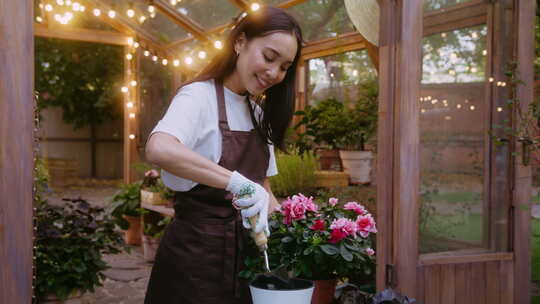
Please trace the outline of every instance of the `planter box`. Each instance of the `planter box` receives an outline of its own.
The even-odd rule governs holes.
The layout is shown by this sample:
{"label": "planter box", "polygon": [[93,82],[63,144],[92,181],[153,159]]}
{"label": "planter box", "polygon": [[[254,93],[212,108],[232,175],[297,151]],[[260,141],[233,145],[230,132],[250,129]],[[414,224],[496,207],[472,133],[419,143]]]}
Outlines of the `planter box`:
{"label": "planter box", "polygon": [[320,170],[322,171],[315,171],[315,174],[317,181],[316,183],[317,187],[331,188],[338,187],[343,187],[348,186],[349,182],[349,176],[346,172],[332,171],[326,171]]}
{"label": "planter box", "polygon": [[141,203],[145,204],[154,205],[165,205],[167,204],[167,200],[162,198],[159,193],[155,192],[148,191],[143,189],[141,189]]}

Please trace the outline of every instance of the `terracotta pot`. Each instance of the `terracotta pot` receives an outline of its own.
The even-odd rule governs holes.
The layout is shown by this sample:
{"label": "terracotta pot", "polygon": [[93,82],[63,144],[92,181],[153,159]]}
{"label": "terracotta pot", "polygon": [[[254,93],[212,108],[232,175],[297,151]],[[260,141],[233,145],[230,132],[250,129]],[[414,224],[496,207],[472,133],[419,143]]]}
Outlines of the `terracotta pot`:
{"label": "terracotta pot", "polygon": [[331,304],[334,298],[334,295],[337,282],[337,279],[332,279],[330,280],[313,280],[314,284],[314,290],[312,298],[311,304]]}
{"label": "terracotta pot", "polygon": [[153,238],[149,236],[145,235],[142,236],[143,253],[143,257],[145,261],[149,262],[153,262],[155,259],[155,257],[161,238]]}
{"label": "terracotta pot", "polygon": [[341,171],[342,169],[341,162],[339,154],[339,150],[335,149],[333,150],[320,150],[316,153],[319,155],[320,170],[328,170]]}
{"label": "terracotta pot", "polygon": [[131,216],[123,215],[123,218],[127,220],[129,223],[129,227],[125,232],[125,240],[126,244],[130,245],[134,245],[138,246],[141,245],[141,238],[142,232],[141,217],[139,216]]}

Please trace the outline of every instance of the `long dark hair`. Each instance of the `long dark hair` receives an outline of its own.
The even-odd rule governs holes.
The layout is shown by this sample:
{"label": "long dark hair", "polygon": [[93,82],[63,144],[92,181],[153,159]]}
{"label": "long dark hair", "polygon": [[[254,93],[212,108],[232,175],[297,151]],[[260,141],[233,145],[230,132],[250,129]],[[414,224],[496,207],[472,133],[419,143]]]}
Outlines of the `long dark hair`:
{"label": "long dark hair", "polygon": [[263,6],[258,11],[246,15],[230,32],[221,51],[212,60],[195,78],[181,85],[180,88],[190,83],[212,79],[222,81],[236,69],[237,56],[234,50],[234,44],[243,32],[247,40],[266,35],[278,31],[292,33],[296,38],[298,44],[296,54],[292,64],[287,71],[283,81],[265,90],[264,97],[260,96],[255,97],[257,103],[262,109],[262,121],[260,118],[255,127],[266,141],[273,144],[281,150],[285,150],[284,137],[293,115],[295,104],[295,85],[296,71],[303,41],[300,27],[296,20],[283,10],[275,7]]}

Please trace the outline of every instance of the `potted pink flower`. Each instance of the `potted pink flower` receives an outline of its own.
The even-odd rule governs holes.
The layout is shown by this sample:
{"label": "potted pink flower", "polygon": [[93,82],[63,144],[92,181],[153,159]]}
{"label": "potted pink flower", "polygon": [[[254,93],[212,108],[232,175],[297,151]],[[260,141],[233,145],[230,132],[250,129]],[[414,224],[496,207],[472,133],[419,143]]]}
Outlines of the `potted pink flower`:
{"label": "potted pink flower", "polygon": [[145,172],[143,181],[141,187],[141,204],[159,205],[163,205],[167,204],[169,200],[173,197],[173,192],[168,189],[163,183],[157,170],[152,169]]}
{"label": "potted pink flower", "polygon": [[330,198],[328,202],[316,203],[313,198],[299,194],[288,198],[282,203],[281,208],[274,213],[270,222],[272,232],[269,238],[269,256],[272,268],[285,267],[293,276],[315,281],[315,289],[312,303],[328,303],[332,301],[337,280],[364,273],[368,275],[373,268],[375,252],[372,248],[372,240],[370,236],[377,232],[375,220],[365,207],[357,202],[347,202],[341,205],[336,198]]}

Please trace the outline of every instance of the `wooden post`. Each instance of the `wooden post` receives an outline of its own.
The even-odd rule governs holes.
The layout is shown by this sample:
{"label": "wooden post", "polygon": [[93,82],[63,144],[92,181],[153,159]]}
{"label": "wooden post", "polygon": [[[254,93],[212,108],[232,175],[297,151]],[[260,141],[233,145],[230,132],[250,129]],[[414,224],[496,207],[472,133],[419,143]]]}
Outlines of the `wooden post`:
{"label": "wooden post", "polygon": [[0,77],[0,303],[32,303],[32,238],[33,214],[32,210],[33,164],[33,104],[34,49],[33,30],[33,1],[24,1],[0,0]]}
{"label": "wooden post", "polygon": [[[407,296],[415,297],[417,290],[416,284],[418,253],[419,173],[419,104],[422,56],[421,58],[422,24],[423,18],[422,1],[400,0],[381,0],[380,74],[379,78],[380,92],[379,126],[378,185],[377,189],[378,201],[379,225],[378,246],[377,287],[382,290],[386,285],[387,265],[392,264],[395,271],[394,284],[396,289]],[[390,237],[392,244],[387,243]],[[379,245],[383,248],[382,254]]]}
{"label": "wooden post", "polygon": [[[532,181],[531,166],[523,165],[521,152],[522,148],[522,142],[514,142],[518,155],[514,160],[514,184],[512,196],[514,215],[513,245],[515,258],[514,267],[514,286],[519,287],[514,290],[514,303],[526,303],[530,302],[531,286],[531,257],[530,248],[531,234],[530,219],[531,185]],[[516,27],[514,32],[517,34],[515,47],[518,76],[524,83],[517,88],[517,99],[520,100],[520,105],[523,112],[527,112],[529,105],[533,102],[534,94],[534,70],[533,66],[534,52],[534,34],[535,2],[528,0],[514,0],[515,12],[514,16]]]}

